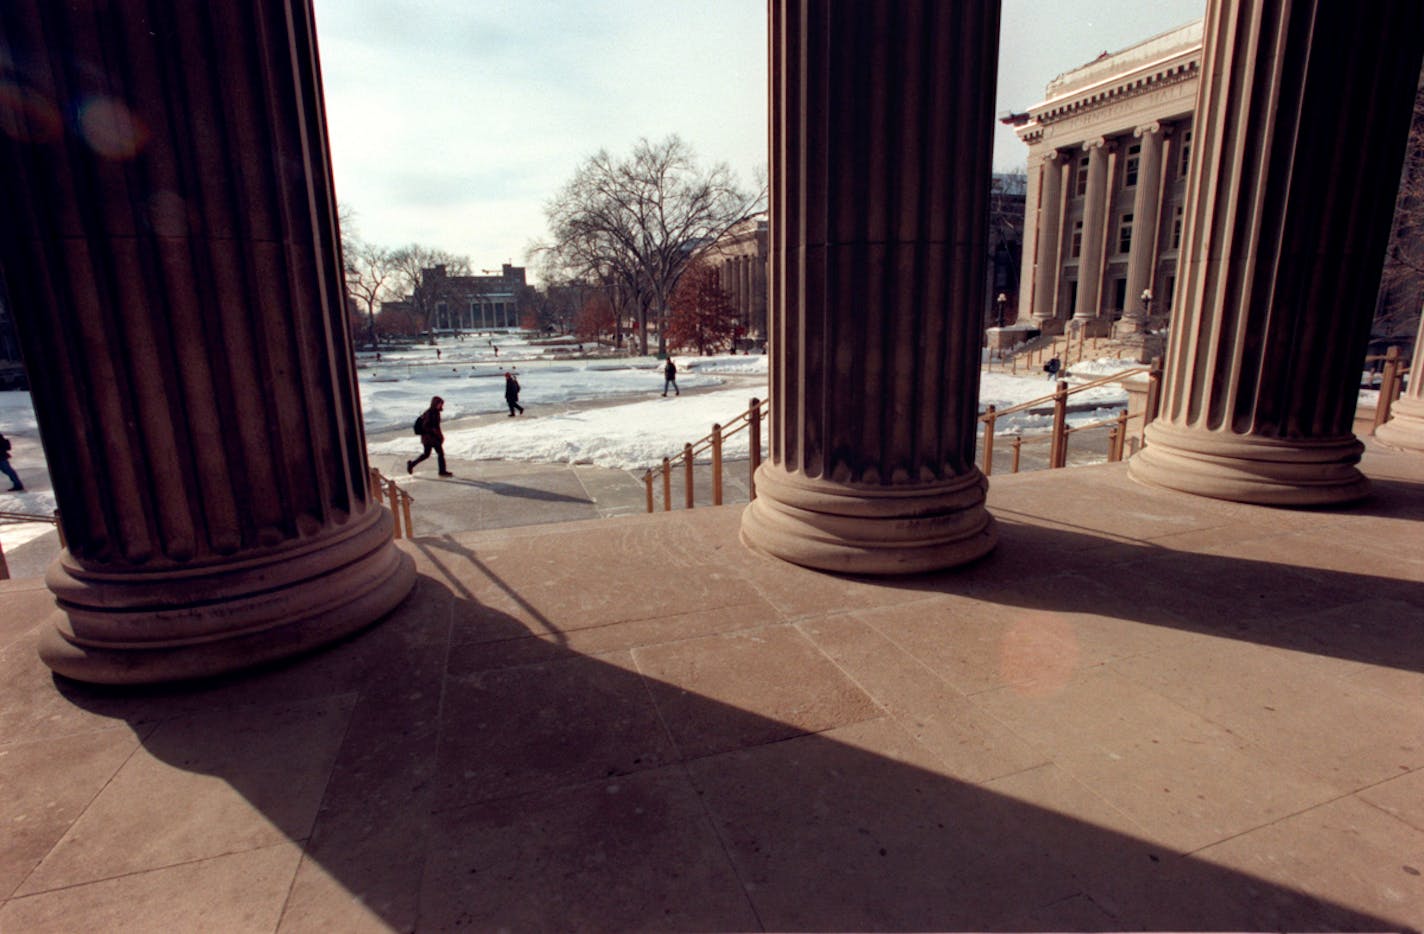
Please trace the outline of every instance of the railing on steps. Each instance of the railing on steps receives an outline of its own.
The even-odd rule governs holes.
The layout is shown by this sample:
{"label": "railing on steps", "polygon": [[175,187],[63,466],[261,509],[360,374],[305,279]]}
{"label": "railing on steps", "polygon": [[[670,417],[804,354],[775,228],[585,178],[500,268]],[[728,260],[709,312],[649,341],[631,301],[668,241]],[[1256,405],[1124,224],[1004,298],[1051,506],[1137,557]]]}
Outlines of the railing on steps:
{"label": "railing on steps", "polygon": [[[1049,442],[1049,469],[1063,468],[1067,465],[1068,439],[1072,432],[1104,427],[1109,427],[1108,462],[1120,461],[1125,451],[1129,420],[1141,418],[1143,428],[1155,419],[1159,408],[1161,375],[1161,359],[1156,357],[1150,366],[1134,368],[1109,375],[1070,388],[1065,380],[1059,380],[1054,393],[1001,410],[991,404],[979,418],[984,425],[982,449],[982,470],[987,477],[993,474],[994,431],[998,419],[1023,411],[1053,403],[1053,424]],[[1067,425],[1067,400],[1070,395],[1140,374],[1147,374],[1148,388],[1143,412],[1130,415],[1124,411],[1114,418],[1074,427]],[[1023,436],[1017,435],[1011,439],[1012,450],[1011,473],[1019,472]]]}
{"label": "railing on steps", "polygon": [[1379,398],[1376,404],[1372,430],[1376,430],[1389,420],[1393,404],[1402,393],[1404,378],[1411,366],[1411,360],[1401,355],[1398,347],[1390,346],[1384,355],[1374,355],[1366,357],[1366,364],[1383,361],[1379,391]]}
{"label": "railing on steps", "polygon": [[393,538],[411,537],[413,533],[410,504],[414,501],[412,497],[392,479],[383,476],[377,468],[371,467],[370,472],[370,482],[377,503],[388,505],[393,518]]}
{"label": "railing on steps", "polygon": [[684,506],[688,509],[695,508],[694,462],[697,456],[705,452],[711,451],[713,505],[723,505],[723,447],[726,440],[742,430],[747,430],[749,446],[748,490],[750,500],[756,498],[755,473],[761,462],[761,422],[767,402],[752,397],[746,410],[725,425],[713,424],[711,433],[694,443],[685,444],[682,453],[675,458],[664,458],[660,470],[647,470],[644,476],[647,513],[655,512],[654,488],[656,475],[660,473],[661,479],[663,511],[672,510],[672,475],[676,464],[680,461],[684,472]]}
{"label": "railing on steps", "polygon": [[1089,358],[1090,354],[1094,358],[1105,356],[1121,359],[1127,355],[1137,353],[1136,349],[1113,339],[1105,337],[1069,336],[1055,335],[1042,342],[1030,342],[998,360],[989,360],[988,367],[1015,376],[1022,372],[1041,372],[1041,365],[1056,355],[1065,368]]}
{"label": "railing on steps", "polygon": [[[997,419],[1049,403],[1053,403],[1054,419],[1050,440],[1049,468],[1066,467],[1069,437],[1072,432],[1103,427],[1109,427],[1108,461],[1120,461],[1124,456],[1130,421],[1142,418],[1144,427],[1156,417],[1160,394],[1161,362],[1159,357],[1151,365],[1122,371],[1070,388],[1067,382],[1060,380],[1054,393],[1000,411],[991,405],[979,419],[985,425],[982,451],[983,473],[991,475],[995,440],[994,429]],[[747,409],[726,426],[714,424],[711,433],[694,443],[685,444],[681,455],[664,458],[659,468],[646,470],[644,476],[646,513],[656,512],[656,491],[660,477],[662,511],[672,511],[673,476],[680,465],[683,475],[683,504],[685,509],[695,509],[695,487],[694,462],[699,455],[711,451],[713,505],[723,505],[723,445],[726,439],[742,430],[749,430],[748,498],[755,499],[755,473],[761,461],[760,428],[766,402],[752,398]],[[1147,374],[1149,383],[1144,412],[1130,415],[1125,410],[1115,417],[1074,428],[1067,425],[1067,400],[1070,395],[1140,374]],[[1012,448],[1011,472],[1019,472],[1023,436],[1014,436],[1010,441]]]}
{"label": "railing on steps", "polygon": [[[0,521],[35,522],[53,524],[58,532],[61,548],[66,547],[62,526],[60,525],[58,510],[51,515],[5,511],[0,511]],[[0,543],[0,580],[6,580],[10,579],[8,563],[5,557],[2,543]]]}

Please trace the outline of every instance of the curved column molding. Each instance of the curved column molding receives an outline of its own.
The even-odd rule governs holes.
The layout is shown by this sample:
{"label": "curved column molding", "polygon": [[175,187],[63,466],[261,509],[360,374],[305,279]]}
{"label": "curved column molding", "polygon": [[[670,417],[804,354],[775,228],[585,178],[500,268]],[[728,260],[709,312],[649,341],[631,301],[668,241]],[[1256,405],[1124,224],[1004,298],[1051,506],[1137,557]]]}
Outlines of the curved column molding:
{"label": "curved column molding", "polygon": [[915,0],[891,4],[829,4],[815,0],[776,0],[772,3],[771,392],[770,457],[757,472],[757,497],[743,513],[742,538],[751,547],[812,568],[853,573],[905,573],[949,567],[975,559],[992,549],[996,536],[984,500],[987,482],[973,463],[977,406],[998,21],[998,3],[954,4]]}
{"label": "curved column molding", "polygon": [[[31,371],[33,396],[68,545],[46,577],[57,606],[40,654],[55,672],[84,681],[131,683],[202,677],[309,650],[374,622],[404,599],[415,581],[413,561],[393,546],[389,514],[370,498],[360,406],[350,348],[311,8],[304,0],[209,5],[163,0],[142,4],[65,4],[18,0],[0,10],[0,56],[15,65],[34,106],[28,132],[0,134],[0,169],[6,176],[0,244],[10,299],[27,359],[45,362]],[[45,120],[46,113],[85,113],[72,124]]]}
{"label": "curved column molding", "polygon": [[1390,420],[1375,431],[1374,438],[1390,446],[1409,451],[1424,452],[1424,316],[1421,316],[1421,322],[1414,346],[1413,356],[1406,390],[1392,405]]}
{"label": "curved column molding", "polygon": [[1090,326],[1089,333],[1094,333],[1101,313],[1101,290],[1105,258],[1105,231],[1108,208],[1108,162],[1115,145],[1103,137],[1083,142],[1082,150],[1089,153],[1088,178],[1084,199],[1082,244],[1078,270],[1077,303],[1071,319],[1080,324]]}
{"label": "curved column molding", "polygon": [[1032,309],[1032,319],[1041,330],[1053,330],[1048,325],[1055,317],[1062,260],[1060,252],[1060,233],[1062,226],[1062,188],[1066,161],[1060,151],[1054,150],[1045,155],[1042,162],[1042,174],[1039,213],[1041,219],[1037,225],[1036,261]]}
{"label": "curved column molding", "polygon": [[[1355,8],[1320,2],[1284,4],[1267,0],[1209,0],[1192,164],[1188,181],[1186,246],[1173,316],[1160,415],[1146,430],[1147,445],[1129,464],[1135,479],[1206,496],[1269,505],[1306,506],[1350,501],[1367,493],[1368,483],[1355,467],[1363,448],[1351,432],[1358,385],[1424,45],[1424,4],[1392,0]],[[1321,139],[1348,140],[1348,145],[1321,145]]]}

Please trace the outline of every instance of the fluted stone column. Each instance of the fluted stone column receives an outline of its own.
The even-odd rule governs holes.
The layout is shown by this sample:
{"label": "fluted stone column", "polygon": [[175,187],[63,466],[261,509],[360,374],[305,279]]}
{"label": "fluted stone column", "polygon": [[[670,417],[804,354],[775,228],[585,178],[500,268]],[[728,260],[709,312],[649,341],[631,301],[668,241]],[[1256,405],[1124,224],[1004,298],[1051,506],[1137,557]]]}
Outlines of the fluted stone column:
{"label": "fluted stone column", "polygon": [[1162,413],[1146,431],[1147,446],[1129,468],[1139,480],[1227,500],[1280,505],[1312,505],[1354,500],[1369,486],[1356,467],[1362,447],[1350,430],[1424,44],[1424,5],[1414,0],[1383,0],[1363,5],[1273,0],[1209,0],[1205,25],[1203,64],[1187,198],[1189,213],[1179,295],[1172,322]]}
{"label": "fluted stone column", "polygon": [[1065,159],[1060,151],[1054,149],[1043,157],[1039,215],[1040,219],[1037,225],[1037,249],[1032,307],[1032,317],[1037,327],[1047,332],[1055,331],[1057,327],[1052,324],[1055,314],[1059,280],[1062,264],[1059,235],[1062,225],[1062,194]]}
{"label": "fluted stone column", "polygon": [[301,652],[370,624],[403,600],[415,580],[412,561],[392,545],[390,515],[370,498],[360,407],[350,349],[312,12],[305,0],[269,0],[240,4],[15,0],[0,7],[0,51],[27,103],[0,134],[0,259],[29,368],[33,396],[67,544],[46,577],[57,603],[41,656],[58,673],[81,680],[122,683],[201,677]]}
{"label": "fluted stone column", "polygon": [[1114,332],[1118,337],[1145,331],[1148,312],[1141,293],[1149,287],[1157,260],[1157,235],[1162,193],[1162,155],[1164,131],[1162,124],[1155,122],[1136,129],[1134,134],[1140,141],[1137,185],[1134,197],[1134,236],[1129,258],[1126,291],[1126,309]]}
{"label": "fluted stone column", "polygon": [[1076,309],[1072,317],[1074,321],[1086,328],[1089,334],[1096,334],[1101,310],[1101,289],[1105,262],[1104,242],[1106,218],[1108,211],[1108,160],[1114,146],[1103,137],[1086,141],[1081,148],[1089,154],[1088,179],[1084,200],[1082,245],[1080,258]]}
{"label": "fluted stone column", "polygon": [[810,568],[862,573],[900,573],[948,567],[977,558],[992,548],[996,536],[984,503],[986,480],[974,464],[978,375],[999,11],[997,2],[966,4],[911,0],[891,4],[774,0],[771,5],[771,458],[757,471],[757,497],[743,514],[742,539],[751,546]]}
{"label": "fluted stone column", "polygon": [[1424,452],[1424,315],[1421,322],[1414,346],[1414,350],[1405,391],[1393,404],[1389,421],[1375,431],[1375,439],[1393,447],[1416,452]]}

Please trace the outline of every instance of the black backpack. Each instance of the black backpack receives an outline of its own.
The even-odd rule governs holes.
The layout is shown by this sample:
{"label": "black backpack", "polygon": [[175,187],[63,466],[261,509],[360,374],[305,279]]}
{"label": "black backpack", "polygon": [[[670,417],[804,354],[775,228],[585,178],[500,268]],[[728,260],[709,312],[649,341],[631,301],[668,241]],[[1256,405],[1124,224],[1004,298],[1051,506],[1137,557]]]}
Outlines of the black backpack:
{"label": "black backpack", "polygon": [[413,430],[415,435],[422,435],[425,433],[426,417],[426,413],[423,413],[417,417],[413,424]]}

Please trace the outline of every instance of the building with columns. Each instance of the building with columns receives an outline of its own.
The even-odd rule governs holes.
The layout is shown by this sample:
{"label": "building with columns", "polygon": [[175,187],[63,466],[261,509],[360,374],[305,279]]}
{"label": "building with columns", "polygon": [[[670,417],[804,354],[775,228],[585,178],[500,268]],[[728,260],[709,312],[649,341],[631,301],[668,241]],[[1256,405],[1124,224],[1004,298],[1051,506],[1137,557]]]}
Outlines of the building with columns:
{"label": "building with columns", "polygon": [[1193,118],[1201,66],[1202,23],[1196,21],[1061,75],[1047,86],[1045,101],[1007,119],[1029,148],[1025,236],[1018,323],[1061,334],[1072,321],[1094,337],[1122,331],[1134,332],[1165,321],[1177,288],[1177,262],[1183,247],[1186,183],[1192,152]]}
{"label": "building with columns", "polygon": [[702,257],[718,271],[719,285],[737,311],[741,330],[737,345],[738,349],[763,348],[766,342],[767,298],[768,221],[765,213],[742,221],[703,251]]}

